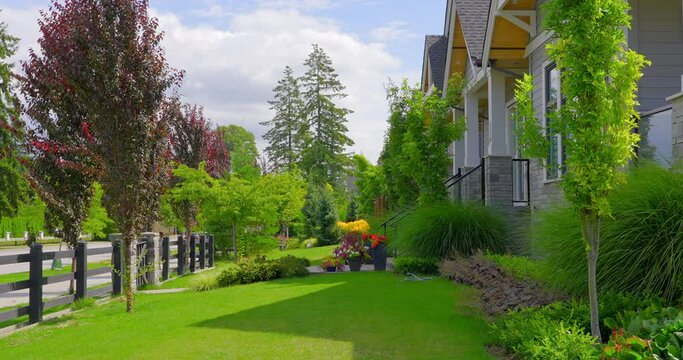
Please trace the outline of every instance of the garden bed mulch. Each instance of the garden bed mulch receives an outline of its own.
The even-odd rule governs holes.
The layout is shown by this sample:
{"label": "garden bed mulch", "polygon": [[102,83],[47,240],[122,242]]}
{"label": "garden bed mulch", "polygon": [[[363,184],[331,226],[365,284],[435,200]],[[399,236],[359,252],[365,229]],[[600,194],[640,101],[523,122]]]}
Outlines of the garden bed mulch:
{"label": "garden bed mulch", "polygon": [[521,281],[507,274],[493,262],[479,254],[468,258],[461,258],[443,261],[440,265],[441,274],[456,282],[473,286],[479,290],[481,297],[481,308],[487,315],[496,316],[511,310],[515,310],[526,307],[537,307],[549,304],[562,298],[550,292],[542,286],[530,280]]}

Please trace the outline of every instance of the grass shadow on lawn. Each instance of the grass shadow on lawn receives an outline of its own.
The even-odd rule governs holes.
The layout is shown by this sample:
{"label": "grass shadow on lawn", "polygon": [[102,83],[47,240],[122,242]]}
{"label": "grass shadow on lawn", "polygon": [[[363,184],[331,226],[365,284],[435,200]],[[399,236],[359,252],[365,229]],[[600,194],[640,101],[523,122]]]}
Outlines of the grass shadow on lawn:
{"label": "grass shadow on lawn", "polygon": [[[476,295],[472,289],[458,286],[441,279],[423,283],[401,282],[401,278],[385,273],[350,273],[341,275],[320,275],[305,281],[306,286],[312,283],[329,285],[318,291],[199,322],[195,326],[205,328],[215,328],[262,333],[273,333],[333,340],[351,344],[353,359],[379,358],[396,359],[436,358],[491,359],[484,347],[488,340],[488,328],[480,316],[478,310],[471,306],[472,300]],[[304,285],[299,278],[279,282],[279,286]],[[327,358],[337,358],[332,354],[328,354]]]}

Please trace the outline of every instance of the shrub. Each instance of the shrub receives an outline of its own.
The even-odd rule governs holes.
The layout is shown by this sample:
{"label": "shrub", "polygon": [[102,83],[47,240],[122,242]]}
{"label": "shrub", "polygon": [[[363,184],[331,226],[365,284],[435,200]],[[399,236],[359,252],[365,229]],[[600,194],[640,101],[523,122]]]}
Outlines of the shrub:
{"label": "shrub", "polygon": [[519,280],[534,280],[538,282],[542,282],[544,278],[541,264],[539,262],[523,256],[492,254],[487,254],[484,258],[491,260],[509,275]]}
{"label": "shrub", "polygon": [[[553,304],[542,308],[526,308],[522,310],[510,313],[497,320],[492,326],[496,344],[501,345],[519,357],[526,359],[593,359],[598,358],[599,352],[596,347],[594,339],[575,323],[573,314],[565,311],[572,309],[565,307],[561,304]],[[566,319],[562,321],[554,319],[558,312],[563,312]]]}
{"label": "shrub", "polygon": [[310,238],[301,242],[299,247],[302,248],[309,248],[316,247],[320,244],[319,243],[318,239],[314,238]]}
{"label": "shrub", "polygon": [[[683,293],[683,217],[683,168],[680,164],[669,170],[654,165],[642,165],[631,170],[626,183],[618,186],[613,190],[609,199],[612,209],[612,218],[603,220],[602,236],[597,271],[597,282],[601,294],[609,290],[643,296],[651,294],[663,297],[668,304],[680,300]],[[559,208],[544,213],[534,227],[537,248],[545,259],[545,270],[555,286],[576,295],[587,294],[586,258],[579,220],[571,209]]]}
{"label": "shrub", "polygon": [[192,280],[191,287],[194,291],[202,292],[212,290],[219,286],[218,281],[218,276],[211,274],[201,274]]}
{"label": "shrub", "polygon": [[291,256],[287,256],[282,258],[274,260],[264,260],[260,259],[243,261],[224,270],[219,274],[216,280],[217,285],[222,287],[242,284],[246,284],[263,281],[267,281],[279,278],[283,278],[303,276],[307,276],[309,273],[306,267],[311,265],[309,259],[298,258]]}
{"label": "shrub", "polygon": [[389,247],[406,255],[427,258],[443,258],[453,255],[454,253],[469,256],[480,250],[496,253],[505,251],[507,237],[506,224],[502,217],[489,208],[474,204],[449,203],[424,207],[419,207],[403,221]]}
{"label": "shrub", "polygon": [[438,267],[436,259],[430,259],[414,257],[399,257],[394,260],[394,266],[393,271],[398,274],[406,274],[408,273],[429,275],[434,274],[438,274]]}
{"label": "shrub", "polygon": [[288,238],[286,241],[286,250],[291,250],[300,248],[301,242],[298,238]]}
{"label": "shrub", "polygon": [[269,252],[277,248],[278,240],[272,237],[268,236],[262,236],[247,234],[243,238],[238,240],[238,248],[241,254],[248,257],[260,256]]}

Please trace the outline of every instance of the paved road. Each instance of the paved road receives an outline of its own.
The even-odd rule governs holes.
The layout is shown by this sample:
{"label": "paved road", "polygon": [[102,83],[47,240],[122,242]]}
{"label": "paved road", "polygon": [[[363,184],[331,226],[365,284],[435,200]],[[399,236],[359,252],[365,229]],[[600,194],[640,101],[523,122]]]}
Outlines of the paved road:
{"label": "paved road", "polygon": [[[0,294],[0,308],[28,303],[29,289]],[[56,297],[63,294],[68,291],[69,281],[52,284],[43,286],[43,295],[44,299]],[[5,274],[29,271],[29,263],[21,263],[17,264],[0,265],[0,274]],[[111,282],[111,278],[110,274],[93,276],[88,278],[88,287],[104,284]],[[0,256],[18,254],[28,253],[28,247],[19,247],[21,248],[0,249]],[[110,254],[88,256],[88,263],[105,261],[111,258]],[[88,249],[108,247],[112,245],[108,242],[88,242]],[[50,252],[59,250],[59,245],[46,245],[42,248],[44,252]],[[52,261],[48,260],[43,262],[43,270],[50,269]],[[71,264],[71,258],[62,259],[62,264],[66,266]],[[62,251],[67,248],[63,244]]]}

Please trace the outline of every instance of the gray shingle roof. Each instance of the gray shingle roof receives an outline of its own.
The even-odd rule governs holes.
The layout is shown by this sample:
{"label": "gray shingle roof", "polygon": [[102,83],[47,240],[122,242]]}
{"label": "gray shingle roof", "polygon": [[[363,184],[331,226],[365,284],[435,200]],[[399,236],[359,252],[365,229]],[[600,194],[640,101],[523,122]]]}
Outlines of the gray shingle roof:
{"label": "gray shingle roof", "polygon": [[448,38],[445,36],[431,35],[427,35],[425,41],[425,47],[428,54],[434,86],[440,91],[442,91],[444,83],[445,70],[448,45]]}
{"label": "gray shingle roof", "polygon": [[482,59],[485,39],[488,22],[489,12],[491,4],[491,0],[456,0],[456,10],[459,16],[466,43],[471,57],[475,57],[479,62]]}

